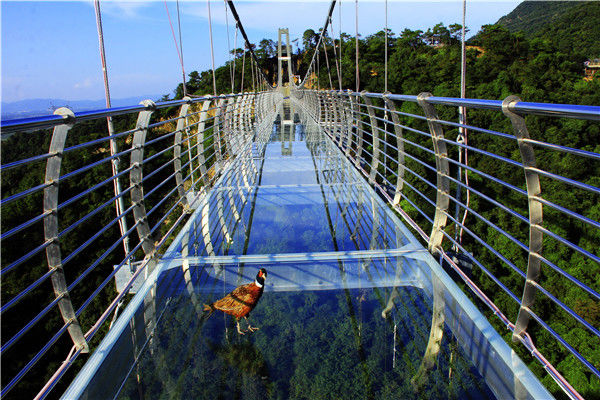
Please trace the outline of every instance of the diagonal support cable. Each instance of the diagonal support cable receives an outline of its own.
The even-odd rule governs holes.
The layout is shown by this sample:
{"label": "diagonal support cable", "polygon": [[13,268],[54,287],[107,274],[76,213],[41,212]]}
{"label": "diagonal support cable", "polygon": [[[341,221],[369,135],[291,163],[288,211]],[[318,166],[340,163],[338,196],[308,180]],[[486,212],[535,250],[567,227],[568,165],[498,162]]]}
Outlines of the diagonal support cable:
{"label": "diagonal support cable", "polygon": [[319,51],[319,47],[321,44],[324,35],[327,31],[328,26],[334,9],[335,8],[336,0],[332,0],[325,22],[314,51],[312,56],[311,61],[304,77],[298,87],[303,87],[312,69],[317,55]]}
{"label": "diagonal support cable", "polygon": [[272,88],[273,84],[270,79],[266,76],[258,59],[252,48],[251,44],[243,27],[242,23],[238,14],[236,10],[232,0],[227,0],[227,3],[236,21],[238,27],[245,41],[251,55],[259,67],[259,71],[266,82],[267,82]]}

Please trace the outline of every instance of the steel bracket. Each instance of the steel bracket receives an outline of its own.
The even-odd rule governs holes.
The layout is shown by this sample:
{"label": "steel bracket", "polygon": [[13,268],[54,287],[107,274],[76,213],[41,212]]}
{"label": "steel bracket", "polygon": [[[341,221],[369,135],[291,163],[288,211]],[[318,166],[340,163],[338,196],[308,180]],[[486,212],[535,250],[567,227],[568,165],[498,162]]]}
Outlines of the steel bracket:
{"label": "steel bracket", "polygon": [[432,140],[435,155],[437,178],[436,211],[435,209],[434,221],[428,244],[428,250],[434,254],[438,253],[443,241],[443,230],[447,221],[447,215],[450,199],[449,195],[450,191],[449,170],[449,165],[447,157],[447,150],[445,142],[439,139],[444,138],[442,125],[438,122],[438,115],[433,105],[427,102],[427,98],[431,97],[432,93],[420,93],[417,97],[418,104],[422,107],[426,117]]}
{"label": "steel bracket", "polygon": [[[182,176],[181,155],[181,149],[183,130],[190,131],[186,126],[188,111],[191,104],[191,97],[185,97],[183,98],[188,101],[182,105],[179,113],[174,141],[174,163],[175,177],[179,198],[185,211],[187,211],[189,207],[185,193]],[[188,133],[188,143],[190,139]]]}
{"label": "steel bracket", "polygon": [[390,113],[394,126],[394,132],[396,136],[396,143],[398,151],[397,160],[397,180],[394,198],[392,202],[393,206],[398,206],[400,202],[404,183],[405,163],[404,149],[403,130],[397,113],[395,104],[388,96],[391,92],[386,92],[382,97],[390,111]]}
{"label": "steel bracket", "polygon": [[51,243],[46,247],[46,253],[49,270],[53,272],[51,279],[56,298],[60,299],[58,304],[63,320],[68,326],[68,332],[76,348],[83,353],[89,353],[89,346],[83,333],[70,298],[63,267],[60,243],[58,236],[58,209],[59,182],[63,152],[68,133],[75,123],[75,115],[70,109],[62,107],[56,110],[53,114],[67,117],[66,123],[56,126],[53,131],[49,152],[52,156],[48,159],[46,164],[45,183],[51,185],[44,189],[43,202],[44,214],[44,236],[46,241]]}
{"label": "steel bracket", "polygon": [[518,96],[509,96],[502,102],[502,112],[510,119],[517,141],[523,164],[528,197],[529,219],[529,251],[526,279],[513,335],[513,341],[518,341],[527,328],[530,319],[529,310],[534,303],[537,290],[535,284],[540,277],[541,263],[540,256],[542,252],[543,242],[543,233],[540,228],[543,222],[543,205],[534,198],[541,196],[541,187],[538,175],[535,171],[536,163],[534,148],[525,140],[530,138],[524,118],[511,110],[511,106],[521,101]]}
{"label": "steel bracket", "polygon": [[372,101],[369,97],[366,96],[367,91],[362,91],[361,96],[367,108],[371,125],[372,141],[373,146],[372,159],[371,166],[369,174],[369,181],[372,185],[376,185],[376,176],[379,165],[380,148],[379,131],[377,120],[375,117]]}
{"label": "steel bracket", "polygon": [[[136,224],[136,228],[139,238],[142,243],[142,248],[146,256],[150,258],[154,255],[155,249],[155,245],[148,222],[146,209],[144,203],[145,199],[143,189],[143,171],[144,149],[150,118],[156,107],[155,103],[150,100],[144,100],[140,104],[146,107],[139,114],[133,139],[130,163],[132,167],[130,173],[131,199],[133,206],[133,213]],[[153,271],[147,271],[148,274]]]}

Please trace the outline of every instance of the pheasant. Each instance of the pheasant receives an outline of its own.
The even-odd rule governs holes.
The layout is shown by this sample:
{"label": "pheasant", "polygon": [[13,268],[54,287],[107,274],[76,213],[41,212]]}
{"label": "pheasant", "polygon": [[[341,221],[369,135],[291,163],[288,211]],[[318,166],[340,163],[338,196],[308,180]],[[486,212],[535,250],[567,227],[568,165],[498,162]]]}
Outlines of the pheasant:
{"label": "pheasant", "polygon": [[246,331],[241,330],[239,321],[243,317],[246,321],[248,331],[253,332],[260,328],[250,326],[248,319],[248,315],[255,307],[262,295],[267,274],[267,271],[262,267],[258,272],[255,281],[238,287],[224,297],[208,305],[204,305],[204,311],[208,311],[210,316],[215,310],[219,310],[236,318],[237,330],[239,334],[243,335]]}

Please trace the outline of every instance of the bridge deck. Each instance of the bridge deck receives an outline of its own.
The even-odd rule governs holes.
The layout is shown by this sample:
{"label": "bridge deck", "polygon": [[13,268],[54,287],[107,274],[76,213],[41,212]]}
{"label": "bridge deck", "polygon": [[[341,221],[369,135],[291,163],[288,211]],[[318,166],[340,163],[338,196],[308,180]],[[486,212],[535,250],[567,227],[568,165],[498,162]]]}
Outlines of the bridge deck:
{"label": "bridge deck", "polygon": [[[65,398],[121,398],[144,397],[213,398],[218,391],[225,397],[262,398],[319,397],[424,398],[547,398],[551,397],[490,324],[315,123],[298,110],[280,106],[277,121],[262,131],[248,132],[248,141],[241,137],[221,178],[214,188],[194,202],[190,220],[171,245],[65,394]],[[269,271],[264,297],[252,315],[252,323],[262,328],[255,334],[238,337],[231,319],[218,313],[206,320],[202,305],[253,279],[261,266]]]}

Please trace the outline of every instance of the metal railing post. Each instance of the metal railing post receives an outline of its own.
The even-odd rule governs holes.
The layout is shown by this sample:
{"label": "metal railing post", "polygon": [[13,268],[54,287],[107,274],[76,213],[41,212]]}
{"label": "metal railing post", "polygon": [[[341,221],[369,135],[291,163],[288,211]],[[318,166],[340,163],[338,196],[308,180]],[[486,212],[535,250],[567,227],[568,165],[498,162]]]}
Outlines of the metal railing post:
{"label": "metal railing post", "polygon": [[[189,212],[189,205],[187,200],[183,183],[181,159],[181,148],[183,132],[186,125],[186,118],[185,117],[188,113],[189,108],[191,104],[191,97],[185,97],[183,99],[189,101],[181,106],[178,118],[174,140],[174,162],[175,178],[179,197],[185,212]],[[188,134],[188,144],[190,139]]]}
{"label": "metal railing post", "polygon": [[350,159],[350,153],[352,149],[352,141],[353,143],[352,134],[352,130],[356,122],[355,110],[353,109],[355,108],[352,96],[352,90],[348,89],[348,94],[349,110],[348,110],[350,117],[348,121],[348,128],[347,132],[346,143],[345,156]]}
{"label": "metal railing post", "polygon": [[438,122],[438,115],[433,105],[427,102],[427,98],[433,95],[430,93],[420,93],[417,98],[418,103],[422,108],[426,117],[432,140],[435,155],[437,178],[436,209],[431,233],[428,245],[428,250],[435,254],[441,246],[443,238],[443,230],[447,221],[447,213],[449,206],[450,199],[449,195],[450,191],[449,170],[449,164],[447,158],[447,150],[445,141],[439,140],[444,138],[442,125]]}
{"label": "metal railing post", "polygon": [[217,161],[221,162],[223,158],[222,151],[222,143],[223,139],[222,134],[222,122],[221,122],[225,107],[225,98],[221,98],[217,101],[215,101],[216,105],[216,112],[213,121],[213,143],[215,143],[216,149],[215,147],[216,153]]}
{"label": "metal railing post", "polygon": [[334,143],[339,143],[338,136],[338,131],[340,120],[341,120],[338,108],[337,99],[335,92],[331,91],[327,94],[330,102],[332,114],[331,133],[331,138]]}
{"label": "metal railing post", "polygon": [[322,92],[319,95],[322,113],[323,113],[320,117],[320,123],[324,124],[325,130],[327,132],[329,121],[329,111],[326,94]]}
{"label": "metal railing post", "polygon": [[59,181],[64,147],[68,132],[74,126],[75,120],[74,114],[70,109],[62,107],[56,110],[54,114],[68,117],[67,123],[54,127],[49,152],[52,156],[48,159],[46,164],[45,183],[51,185],[44,189],[43,203],[44,213],[48,215],[44,216],[44,236],[46,242],[51,242],[46,249],[47,260],[49,269],[53,272],[51,279],[55,295],[60,299],[58,304],[63,320],[68,326],[68,332],[76,348],[83,353],[89,353],[89,347],[75,313],[67,286],[63,268],[60,241],[58,237],[59,222],[58,224]]}
{"label": "metal railing post", "polygon": [[372,101],[372,100],[364,94],[368,93],[365,91],[361,91],[361,96],[363,100],[367,107],[368,112],[371,126],[372,140],[373,149],[372,154],[371,166],[369,174],[369,181],[372,185],[376,184],[376,176],[379,165],[380,147],[379,133],[379,129],[377,121],[374,111]]}
{"label": "metal railing post", "polygon": [[394,206],[398,206],[401,199],[404,183],[405,161],[404,152],[403,129],[400,122],[399,117],[396,112],[396,107],[394,102],[388,98],[389,92],[384,94],[383,98],[390,112],[394,126],[394,132],[396,136],[396,145],[398,150],[397,161],[397,179],[394,197],[392,203]]}
{"label": "metal railing post", "polygon": [[225,111],[223,115],[223,137],[225,141],[226,147],[230,155],[235,154],[232,137],[234,129],[235,99],[231,97],[227,99],[227,102],[225,107]]}
{"label": "metal railing post", "polygon": [[[142,243],[142,248],[146,256],[151,259],[155,251],[155,244],[151,234],[144,202],[143,182],[144,143],[145,144],[150,118],[156,107],[154,102],[150,100],[145,100],[140,103],[147,108],[139,113],[136,125],[136,130],[133,138],[131,158],[130,187],[131,185],[131,198],[133,206],[133,213],[136,224],[136,228],[139,238]],[[153,271],[146,269],[146,275]],[[153,264],[148,266],[153,267]]]}
{"label": "metal railing post", "polygon": [[[196,143],[198,155],[197,154],[198,160],[199,169],[202,181],[206,184],[206,169],[204,151],[205,129],[208,112],[209,107],[212,100],[205,100],[202,104],[201,112],[197,130],[197,136]],[[217,147],[218,143],[214,142],[215,132],[213,128],[213,146],[215,146],[215,152],[219,148]]]}
{"label": "metal railing post", "polygon": [[530,318],[529,311],[534,302],[537,289],[535,285],[540,275],[541,262],[540,258],[543,245],[543,233],[540,228],[543,222],[543,204],[535,199],[542,193],[538,174],[535,170],[536,162],[534,148],[524,140],[530,138],[524,118],[510,110],[513,104],[522,101],[516,96],[508,96],[502,103],[502,112],[510,119],[517,141],[522,160],[525,177],[528,198],[529,220],[529,249],[526,279],[513,335],[513,341],[517,341],[520,336],[526,331]]}
{"label": "metal railing post", "polygon": [[339,117],[338,126],[339,136],[338,141],[338,145],[342,150],[343,146],[343,143],[347,134],[347,119],[346,108],[340,93],[336,92],[334,93],[336,105],[338,112],[338,119]]}
{"label": "metal railing post", "polygon": [[[355,159],[354,162],[357,168],[362,169],[360,162],[362,158],[363,144],[364,141],[363,136],[363,127],[361,117],[355,114],[355,120],[357,128],[356,133],[357,138],[356,143]],[[355,111],[359,111],[359,96],[354,94],[355,100]]]}

